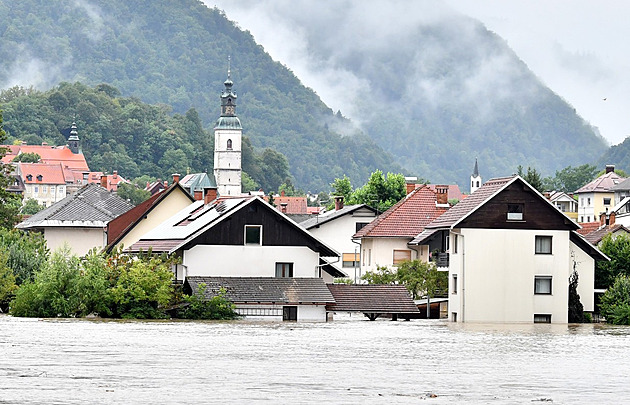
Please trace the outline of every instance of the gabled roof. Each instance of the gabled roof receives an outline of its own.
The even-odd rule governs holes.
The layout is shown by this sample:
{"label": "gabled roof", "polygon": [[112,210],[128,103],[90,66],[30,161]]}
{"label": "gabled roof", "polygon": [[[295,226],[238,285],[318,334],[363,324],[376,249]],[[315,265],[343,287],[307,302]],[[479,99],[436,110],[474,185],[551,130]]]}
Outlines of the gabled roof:
{"label": "gabled roof", "polygon": [[306,221],[300,222],[301,226],[308,230],[318,225],[321,225],[346,215],[351,214],[360,209],[364,208],[376,213],[375,209],[365,204],[357,204],[353,205],[344,206],[342,209],[338,210],[329,211],[320,216],[313,215],[308,219]]}
{"label": "gabled roof", "polygon": [[[307,197],[303,196],[274,196],[274,203],[278,211],[282,210],[282,204],[286,204],[286,214],[307,214]],[[268,201],[268,196],[265,196],[265,201]]]}
{"label": "gabled roof", "polygon": [[606,225],[602,226],[595,230],[586,234],[580,233],[589,242],[594,245],[599,244],[604,237],[609,234],[619,232],[619,231],[624,232],[627,234],[630,234],[630,230],[621,224],[616,224],[612,225]]}
{"label": "gabled roof", "polygon": [[157,206],[175,190],[179,189],[192,203],[194,200],[178,183],[174,183],[167,189],[154,195],[145,201],[109,222],[107,226],[107,238],[108,250],[115,245],[126,235]]}
{"label": "gabled roof", "polygon": [[389,237],[412,238],[422,232],[425,226],[448,211],[448,208],[442,207],[438,207],[436,203],[436,193],[426,186],[422,186],[413,190],[404,198],[363,228],[353,236],[353,239],[363,238],[384,237]]}
{"label": "gabled roof", "polygon": [[613,192],[612,188],[620,184],[625,179],[617,174],[613,171],[611,171],[602,175],[580,188],[574,193],[601,192]]}
{"label": "gabled roof", "polygon": [[581,235],[575,231],[571,231],[569,235],[570,237],[570,241],[572,242],[586,253],[590,255],[594,260],[599,261],[608,261],[611,259],[597,248],[597,247],[590,243]]}
{"label": "gabled roof", "polygon": [[206,188],[216,188],[216,182],[213,174],[212,177],[206,173],[196,173],[192,174],[189,174],[185,176],[179,181],[182,187],[187,191],[192,194],[194,194],[194,191],[202,191]]}
{"label": "gabled roof", "polygon": [[412,299],[409,292],[405,286],[397,285],[357,284],[350,285],[342,284],[328,284],[328,288],[334,298],[334,303],[326,305],[328,311],[358,312],[367,313],[393,314],[410,313],[418,313],[419,311]]}
{"label": "gabled roof", "polygon": [[60,164],[34,163],[24,163],[20,162],[18,165],[18,171],[21,175],[22,181],[26,184],[35,184],[58,185],[66,184],[67,181],[71,182],[75,179],[66,179],[63,168]]}
{"label": "gabled roof", "polygon": [[562,201],[570,201],[576,203],[578,202],[572,197],[566,193],[562,191],[554,191],[549,194],[549,199],[551,202]]}
{"label": "gabled roof", "polygon": [[226,291],[225,298],[234,303],[243,303],[266,304],[272,303],[281,304],[324,304],[334,302],[334,298],[321,278],[286,278],[264,277],[222,277],[188,276],[185,282],[184,290],[196,293],[201,283],[206,283],[206,289],[204,295],[207,300],[216,296],[223,287]]}
{"label": "gabled roof", "polygon": [[284,219],[291,226],[300,232],[321,249],[321,255],[327,257],[339,255],[336,251],[314,236],[285,215],[275,209],[258,196],[246,196],[244,197],[222,197],[206,205],[202,200],[194,202],[189,206],[182,210],[142,237],[142,239],[132,245],[129,250],[133,252],[151,249],[156,252],[160,251],[171,253],[179,249],[213,227],[240,210],[252,204],[262,204],[270,212]]}
{"label": "gabled roof", "polygon": [[132,204],[96,184],[87,184],[75,193],[30,217],[15,227],[22,229],[26,229],[46,227],[66,227],[70,226],[83,227],[104,227],[108,222],[132,208]]}
{"label": "gabled roof", "polygon": [[597,221],[596,222],[580,223],[581,228],[576,231],[583,236],[595,231],[596,230],[601,226],[601,222]]}

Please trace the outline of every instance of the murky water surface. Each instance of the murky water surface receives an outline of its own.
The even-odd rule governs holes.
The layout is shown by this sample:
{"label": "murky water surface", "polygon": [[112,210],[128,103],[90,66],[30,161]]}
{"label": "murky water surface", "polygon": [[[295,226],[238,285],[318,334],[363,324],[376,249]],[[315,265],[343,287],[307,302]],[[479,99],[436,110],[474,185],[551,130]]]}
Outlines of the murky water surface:
{"label": "murky water surface", "polygon": [[328,324],[230,322],[108,321],[20,319],[0,315],[0,404],[91,404],[292,403],[378,404],[451,403],[552,403],[557,404],[596,403],[605,404],[630,403],[630,328],[601,325],[454,325],[441,321],[418,320],[409,322],[338,320]]}

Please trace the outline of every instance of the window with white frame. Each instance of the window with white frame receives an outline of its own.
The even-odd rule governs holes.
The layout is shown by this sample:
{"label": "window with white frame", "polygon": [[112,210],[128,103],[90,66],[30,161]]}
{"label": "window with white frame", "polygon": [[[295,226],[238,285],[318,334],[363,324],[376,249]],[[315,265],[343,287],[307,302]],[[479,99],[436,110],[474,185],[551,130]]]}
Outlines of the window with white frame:
{"label": "window with white frame", "polygon": [[535,276],[534,290],[534,294],[541,295],[552,295],[552,276]]}
{"label": "window with white frame", "polygon": [[42,193],[45,194],[48,192],[48,189],[46,185],[43,185],[42,188]]}
{"label": "window with white frame", "polygon": [[508,204],[507,209],[507,220],[512,221],[519,221],[523,220],[523,204]]}
{"label": "window with white frame", "polygon": [[262,245],[262,225],[245,225],[245,245]]}
{"label": "window with white frame", "polygon": [[606,205],[610,205],[611,203],[611,198],[603,198],[603,204]]}
{"label": "window with white frame", "polygon": [[552,236],[542,235],[535,235],[535,254],[552,254]]}

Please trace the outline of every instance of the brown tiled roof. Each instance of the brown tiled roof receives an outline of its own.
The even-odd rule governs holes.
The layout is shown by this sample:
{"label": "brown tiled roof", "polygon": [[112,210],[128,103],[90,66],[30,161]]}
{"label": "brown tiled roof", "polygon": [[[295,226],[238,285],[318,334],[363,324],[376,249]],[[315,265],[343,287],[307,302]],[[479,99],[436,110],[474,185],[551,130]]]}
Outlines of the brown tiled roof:
{"label": "brown tiled roof", "polygon": [[601,225],[602,224],[598,221],[595,222],[583,223],[579,223],[579,224],[582,228],[577,230],[578,233],[584,236],[597,230]]}
{"label": "brown tiled roof", "polygon": [[517,176],[511,176],[509,177],[497,178],[489,180],[473,193],[450,209],[443,215],[440,216],[426,228],[437,228],[450,227],[469,214],[484,203],[502,189],[517,178]]}
{"label": "brown tiled roof", "polygon": [[384,285],[356,284],[352,285],[340,284],[328,284],[328,287],[334,298],[335,303],[327,305],[327,310],[332,311],[359,312],[368,313],[395,314],[406,313],[417,313],[418,309],[414,303],[406,287],[401,285]]}
{"label": "brown tiled roof", "polygon": [[402,200],[397,203],[382,214],[355,234],[352,238],[377,237],[407,237],[412,238],[422,232],[424,227],[440,216],[447,212],[448,208],[436,206],[436,193],[426,186],[422,186],[412,191]]}
{"label": "brown tiled roof", "polygon": [[630,231],[627,228],[620,224],[615,224],[613,225],[605,225],[602,227],[587,234],[582,234],[587,241],[596,246],[606,235],[620,231],[624,231],[630,235]]}
{"label": "brown tiled roof", "polygon": [[164,239],[162,240],[141,240],[133,244],[128,250],[131,252],[139,252],[140,250],[145,251],[151,250],[156,253],[167,252],[174,248],[184,241],[180,239]]}
{"label": "brown tiled roof", "polygon": [[220,288],[225,288],[227,299],[234,303],[250,303],[311,304],[320,304],[333,303],[334,299],[322,278],[286,278],[264,277],[220,277],[192,276],[185,279],[185,291],[194,293],[198,291],[200,283],[205,283],[207,287],[204,295],[208,299],[216,296]]}
{"label": "brown tiled roof", "polygon": [[576,193],[597,192],[612,192],[611,189],[626,179],[617,174],[613,171],[600,176],[594,180],[577,190]]}

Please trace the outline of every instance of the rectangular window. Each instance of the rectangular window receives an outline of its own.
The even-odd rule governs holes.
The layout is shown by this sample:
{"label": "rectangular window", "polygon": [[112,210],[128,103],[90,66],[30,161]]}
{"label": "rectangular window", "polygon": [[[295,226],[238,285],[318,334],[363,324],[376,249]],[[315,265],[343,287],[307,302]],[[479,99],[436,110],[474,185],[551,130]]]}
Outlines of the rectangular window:
{"label": "rectangular window", "polygon": [[365,260],[366,254],[365,249],[363,249],[363,253],[362,264],[364,267],[366,263],[365,264]]}
{"label": "rectangular window", "polygon": [[368,222],[357,222],[356,224],[356,228],[355,232],[359,232],[361,229],[367,225],[368,225]]}
{"label": "rectangular window", "polygon": [[452,294],[457,294],[457,278],[458,280],[457,274],[453,274],[452,277]]}
{"label": "rectangular window", "polygon": [[43,185],[42,188],[42,193],[46,194],[48,191],[48,189],[46,185]]}
{"label": "rectangular window", "polygon": [[56,190],[55,191],[55,186],[51,186],[50,189],[51,194],[54,195]]}
{"label": "rectangular window", "polygon": [[518,221],[523,220],[523,204],[508,204],[507,216],[507,220],[509,220]]}
{"label": "rectangular window", "polygon": [[611,198],[603,198],[603,204],[606,205],[610,205],[611,203]]}
{"label": "rectangular window", "polygon": [[458,253],[458,235],[454,235],[453,238],[453,252],[454,254]]}
{"label": "rectangular window", "polygon": [[59,186],[58,190],[58,194],[63,194],[65,191],[63,186]]}
{"label": "rectangular window", "polygon": [[582,215],[580,222],[584,223],[582,222],[584,222],[584,218]]}
{"label": "rectangular window", "polygon": [[590,222],[590,216],[587,216],[587,222]]}
{"label": "rectangular window", "polygon": [[283,321],[297,321],[297,306],[283,306]]}
{"label": "rectangular window", "polygon": [[551,314],[534,314],[534,323],[551,323]]}
{"label": "rectangular window", "polygon": [[276,263],[275,276],[275,277],[280,278],[292,278],[293,276],[293,263]]}
{"label": "rectangular window", "polygon": [[457,314],[456,312],[452,312],[451,317],[452,322],[457,322]]}
{"label": "rectangular window", "polygon": [[368,249],[368,266],[371,266],[371,249]]}
{"label": "rectangular window", "polygon": [[343,253],[342,256],[342,267],[357,267],[359,264],[359,254],[357,253]]}
{"label": "rectangular window", "polygon": [[262,237],[262,225],[245,225],[245,245],[261,245]]}
{"label": "rectangular window", "polygon": [[552,252],[552,236],[542,236],[538,235],[536,236],[535,237],[535,254],[551,254]]}
{"label": "rectangular window", "polygon": [[399,264],[404,261],[408,261],[411,260],[411,251],[409,250],[394,250],[393,253],[393,264],[395,265]]}
{"label": "rectangular window", "polygon": [[534,294],[548,295],[552,295],[552,276],[535,276]]}
{"label": "rectangular window", "polygon": [[38,194],[39,190],[39,188],[40,187],[36,186],[34,188],[34,193],[37,194]]}
{"label": "rectangular window", "polygon": [[587,206],[590,206],[591,204],[591,198],[589,198],[591,197],[587,198]]}

